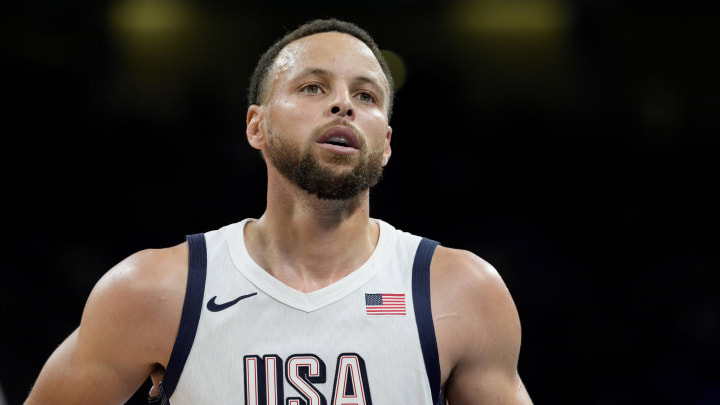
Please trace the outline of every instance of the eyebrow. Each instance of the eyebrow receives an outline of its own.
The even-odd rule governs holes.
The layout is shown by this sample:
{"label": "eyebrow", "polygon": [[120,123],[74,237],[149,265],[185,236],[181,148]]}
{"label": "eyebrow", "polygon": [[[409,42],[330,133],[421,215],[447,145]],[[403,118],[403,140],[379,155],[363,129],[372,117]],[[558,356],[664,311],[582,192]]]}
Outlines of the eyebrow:
{"label": "eyebrow", "polygon": [[[328,77],[333,75],[330,71],[320,68],[309,67],[305,69],[292,80],[294,81],[309,75],[328,76]],[[386,95],[386,90],[384,87],[377,83],[377,81],[371,78],[364,76],[356,76],[353,81],[365,84],[365,83],[369,84],[382,92],[383,99]]]}

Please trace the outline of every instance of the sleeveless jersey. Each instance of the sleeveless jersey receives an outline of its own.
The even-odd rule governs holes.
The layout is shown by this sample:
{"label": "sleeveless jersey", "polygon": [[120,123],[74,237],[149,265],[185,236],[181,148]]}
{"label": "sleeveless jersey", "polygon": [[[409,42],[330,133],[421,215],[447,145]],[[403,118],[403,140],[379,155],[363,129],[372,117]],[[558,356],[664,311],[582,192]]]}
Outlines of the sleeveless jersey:
{"label": "sleeveless jersey", "polygon": [[430,305],[429,266],[437,243],[396,229],[385,221],[375,220],[380,226],[379,240],[370,258],[360,267],[339,281],[311,293],[300,292],[277,280],[253,261],[246,249],[243,232],[247,219],[214,231],[188,236],[190,258],[187,288],[179,330],[158,397],[149,399],[151,403],[179,405],[197,404],[290,405],[376,405],[405,404],[432,405],[442,400],[439,392],[440,374],[436,340]]}

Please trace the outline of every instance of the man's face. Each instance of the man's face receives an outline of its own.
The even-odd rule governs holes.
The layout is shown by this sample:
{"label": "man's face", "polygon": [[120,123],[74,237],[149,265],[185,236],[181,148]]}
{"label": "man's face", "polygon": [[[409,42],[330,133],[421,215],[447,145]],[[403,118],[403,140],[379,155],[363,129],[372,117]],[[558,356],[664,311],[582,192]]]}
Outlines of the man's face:
{"label": "man's face", "polygon": [[271,165],[286,178],[309,193],[325,199],[349,199],[376,184],[390,155],[390,129],[387,119],[388,88],[386,79],[378,62],[369,48],[361,41],[347,34],[328,32],[305,37],[291,43],[280,52],[271,71],[267,100],[264,105],[266,142],[262,147]]}

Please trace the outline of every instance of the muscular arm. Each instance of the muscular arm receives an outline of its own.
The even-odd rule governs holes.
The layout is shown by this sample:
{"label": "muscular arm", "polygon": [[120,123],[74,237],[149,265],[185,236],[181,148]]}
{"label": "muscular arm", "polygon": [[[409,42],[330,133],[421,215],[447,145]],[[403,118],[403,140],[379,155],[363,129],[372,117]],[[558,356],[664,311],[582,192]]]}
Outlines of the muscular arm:
{"label": "muscular arm", "polygon": [[513,301],[502,279],[491,265],[469,252],[439,247],[432,264],[432,304],[439,349],[444,390],[448,402],[452,405],[467,405],[492,404],[523,405],[533,403],[517,373],[517,367],[521,338],[519,318]]}
{"label": "muscular arm", "polygon": [[178,328],[185,288],[187,259],[186,247],[180,245],[169,249],[141,251],[121,262],[102,277],[91,293],[84,309],[80,325],[55,351],[44,366],[25,404],[85,404],[89,403],[110,404],[124,403],[142,384],[157,366],[166,366]]}

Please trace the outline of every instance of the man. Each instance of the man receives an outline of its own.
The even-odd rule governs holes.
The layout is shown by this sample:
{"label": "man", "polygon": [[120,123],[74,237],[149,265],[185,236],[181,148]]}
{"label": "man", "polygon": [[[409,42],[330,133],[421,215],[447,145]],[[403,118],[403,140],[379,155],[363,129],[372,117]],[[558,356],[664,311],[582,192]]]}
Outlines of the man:
{"label": "man", "polygon": [[524,404],[532,403],[516,371],[520,343],[520,325],[514,304],[501,278],[489,264],[469,252],[437,246],[435,242],[406,233],[369,216],[369,188],[376,184],[391,154],[389,120],[393,95],[391,74],[374,41],[354,24],[333,20],[315,20],[286,35],[262,56],[250,85],[246,135],[251,146],[261,151],[268,168],[267,211],[258,219],[249,219],[203,234],[189,236],[187,242],[171,248],[137,252],[110,270],[97,284],[87,302],[79,328],[54,352],[41,372],[27,404],[122,403],[151,375],[153,383],[150,402],[180,404],[435,404],[444,396],[452,404]]}

